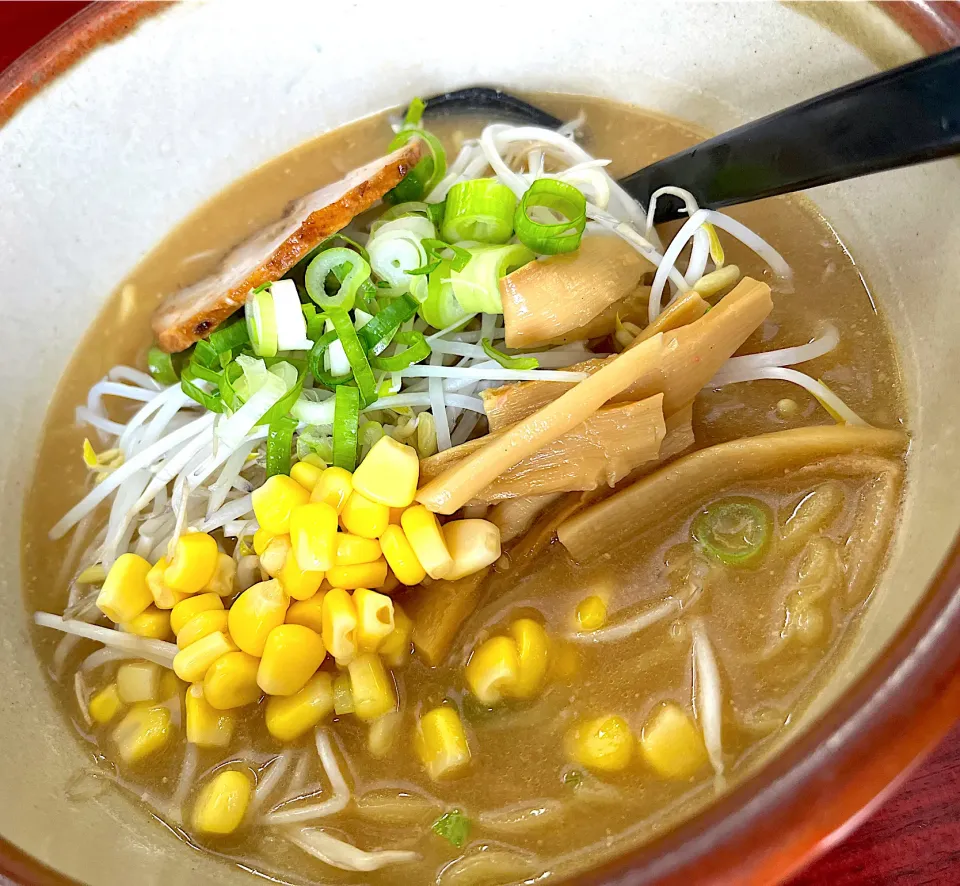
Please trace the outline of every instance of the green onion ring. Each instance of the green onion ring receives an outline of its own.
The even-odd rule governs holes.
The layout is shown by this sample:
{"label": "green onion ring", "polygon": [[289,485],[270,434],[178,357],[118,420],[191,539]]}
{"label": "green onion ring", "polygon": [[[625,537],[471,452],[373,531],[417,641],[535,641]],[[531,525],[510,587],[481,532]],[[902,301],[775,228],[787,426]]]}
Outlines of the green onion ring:
{"label": "green onion ring", "polygon": [[394,339],[395,343],[406,345],[405,349],[389,357],[373,357],[370,362],[374,368],[385,371],[394,372],[402,370],[429,357],[431,353],[431,347],[421,332],[411,330],[398,332]]}
{"label": "green onion ring", "polygon": [[461,182],[452,186],[446,197],[446,206],[442,228],[442,235],[446,241],[473,241],[492,244],[501,244],[507,242],[513,234],[517,199],[510,189],[495,179],[486,178]]}
{"label": "green onion ring", "polygon": [[235,350],[250,342],[249,333],[246,324],[243,320],[236,320],[212,332],[209,337],[209,342],[218,355],[222,354],[227,351]]}
{"label": "green onion ring", "polygon": [[[370,265],[357,253],[342,247],[334,247],[318,254],[306,269],[304,283],[310,298],[323,310],[334,308],[346,311],[353,309],[359,287],[370,277]],[[326,291],[327,276],[342,266],[348,267],[346,273],[340,282],[339,290],[334,295],[328,295]],[[340,274],[334,274],[338,279]]]}
{"label": "green onion ring", "polygon": [[711,504],[698,514],[694,520],[691,529],[692,538],[702,549],[724,564],[732,566],[748,566],[757,561],[767,549],[771,538],[773,519],[770,510],[762,501],[745,497],[730,497]]}
{"label": "green onion ring", "polygon": [[276,356],[278,343],[275,309],[272,295],[267,289],[257,292],[252,292],[245,305],[246,322],[248,329],[249,339],[255,354],[261,357]]}
{"label": "green onion ring", "polygon": [[[454,271],[461,271],[470,260],[471,254],[468,249],[436,239],[426,238],[420,242],[429,255],[439,260],[447,261]],[[445,254],[448,250],[452,253],[452,257]]]}
{"label": "green onion ring", "polygon": [[[568,183],[553,179],[537,179],[524,194],[516,209],[514,225],[517,236],[522,243],[539,254],[558,254],[572,252],[578,248],[586,223],[586,200],[582,192]],[[567,218],[564,222],[550,224],[537,222],[530,218],[530,209],[542,207]]]}
{"label": "green onion ring", "polygon": [[175,384],[179,379],[179,375],[175,366],[172,355],[163,351],[158,347],[154,346],[149,349],[147,356],[147,363],[150,376],[159,384],[170,385]]}
{"label": "green onion ring", "polygon": [[209,411],[218,414],[224,412],[224,404],[218,389],[209,393],[202,390],[194,382],[194,378],[189,363],[183,369],[180,381],[182,391],[189,397]]}
{"label": "green onion ring", "polygon": [[352,472],[356,468],[360,401],[360,393],[357,388],[345,385],[336,388],[335,401],[333,445],[333,465]]}
{"label": "green onion ring", "polygon": [[279,474],[289,474],[290,470],[292,443],[293,433],[299,423],[295,419],[280,416],[269,424],[266,449],[266,476],[270,477]]}
{"label": "green onion ring", "polygon": [[498,350],[494,347],[489,339],[483,338],[481,342],[482,347],[486,355],[495,361],[504,368],[518,370],[530,370],[539,368],[539,363],[537,359],[533,357],[525,357],[508,355]]}
{"label": "green onion ring", "polygon": [[419,137],[425,141],[429,151],[429,155],[421,159],[395,187],[384,196],[384,202],[396,204],[422,200],[446,176],[446,156],[442,143],[431,133],[421,128],[405,128],[398,132],[387,148],[392,152],[408,143],[412,138]]}
{"label": "green onion ring", "polygon": [[370,356],[378,356],[390,344],[401,325],[417,314],[418,304],[410,295],[404,294],[393,299],[368,323],[359,330],[359,336]]}

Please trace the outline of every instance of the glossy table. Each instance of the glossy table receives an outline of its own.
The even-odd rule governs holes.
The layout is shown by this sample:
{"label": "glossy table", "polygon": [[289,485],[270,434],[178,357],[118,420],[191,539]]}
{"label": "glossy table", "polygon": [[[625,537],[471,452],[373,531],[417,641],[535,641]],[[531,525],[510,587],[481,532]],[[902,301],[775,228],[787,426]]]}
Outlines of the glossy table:
{"label": "glossy table", "polygon": [[[865,824],[791,882],[790,886],[876,886],[883,884],[902,886],[953,886],[960,883],[960,730],[958,726],[931,757]],[[25,50],[87,4],[83,2],[0,2],[0,71]],[[0,878],[0,886],[7,886],[7,882]]]}

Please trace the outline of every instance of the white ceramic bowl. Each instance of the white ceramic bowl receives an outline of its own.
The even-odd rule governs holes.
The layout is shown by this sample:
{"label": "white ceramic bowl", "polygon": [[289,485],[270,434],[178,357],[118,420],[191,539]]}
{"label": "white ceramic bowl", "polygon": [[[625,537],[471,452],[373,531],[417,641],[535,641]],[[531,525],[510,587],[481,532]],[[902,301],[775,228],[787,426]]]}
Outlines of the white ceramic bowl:
{"label": "white ceramic bowl", "polygon": [[[194,209],[250,169],[330,128],[410,98],[468,84],[494,83],[508,88],[591,94],[643,105],[719,131],[923,53],[910,30],[932,47],[951,30],[920,4],[783,6],[770,3],[671,4],[617,0],[551,6],[529,0],[489,0],[482,6],[452,3],[421,16],[383,0],[336,5],[313,2],[244,3],[220,1],[161,9],[122,3],[93,8],[0,78],[0,256],[3,445],[0,449],[0,558],[0,748],[0,867],[25,883],[64,882],[35,864],[93,885],[254,881],[253,876],[192,851],[117,792],[78,806],[64,800],[64,784],[88,754],[70,734],[34,655],[19,582],[20,514],[45,409],[68,358],[106,297],[155,244]],[[960,167],[953,160],[812,191],[811,196],[850,247],[895,331],[904,370],[913,443],[906,508],[894,555],[857,639],[833,680],[805,718],[810,729],[752,780],[676,832],[604,869],[598,877],[632,883],[678,881],[769,882],[778,878],[868,804],[947,728],[960,695],[957,677],[960,559],[952,548],[960,523],[958,438],[960,357],[960,251]]]}

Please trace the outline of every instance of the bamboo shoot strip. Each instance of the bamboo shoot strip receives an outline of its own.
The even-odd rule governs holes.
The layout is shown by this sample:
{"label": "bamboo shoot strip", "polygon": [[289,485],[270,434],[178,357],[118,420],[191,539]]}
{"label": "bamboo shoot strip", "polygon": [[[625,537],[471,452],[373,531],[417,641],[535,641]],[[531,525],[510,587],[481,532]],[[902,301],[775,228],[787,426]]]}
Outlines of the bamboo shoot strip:
{"label": "bamboo shoot strip", "polygon": [[558,537],[574,559],[581,560],[608,550],[646,530],[666,513],[682,513],[696,502],[707,499],[728,485],[776,471],[797,467],[814,459],[857,452],[896,455],[904,453],[908,440],[903,432],[846,426],[821,426],[800,428],[731,441],[687,455],[597,504],[578,513],[559,526]]}
{"label": "bamboo shoot strip", "polygon": [[[614,398],[614,402],[643,399],[656,393],[664,393],[664,412],[669,415],[686,406],[762,322],[773,308],[768,285],[745,277],[733,290],[721,299],[713,309],[695,321],[663,334],[663,347],[658,359],[648,361],[635,382]],[[485,391],[481,394],[487,414],[491,433],[517,423],[570,389],[570,384],[555,382],[527,382]],[[595,374],[610,361],[595,359],[571,366],[570,370]],[[640,348],[642,343],[633,346],[626,354]]]}
{"label": "bamboo shoot strip", "polygon": [[634,349],[614,358],[600,370],[532,415],[524,419],[459,464],[451,468],[418,491],[417,499],[435,513],[452,514],[503,473],[545,445],[570,431],[599,409],[604,403],[631,386],[649,365],[659,363],[664,337],[658,335]]}
{"label": "bamboo shoot strip", "polygon": [[[642,401],[601,408],[567,434],[547,444],[506,471],[476,495],[472,503],[492,503],[518,497],[563,492],[592,490],[600,486],[613,486],[639,466],[656,460],[666,432],[661,410],[662,394]],[[483,437],[438,453],[421,462],[420,477],[425,484],[490,443],[490,437]]]}

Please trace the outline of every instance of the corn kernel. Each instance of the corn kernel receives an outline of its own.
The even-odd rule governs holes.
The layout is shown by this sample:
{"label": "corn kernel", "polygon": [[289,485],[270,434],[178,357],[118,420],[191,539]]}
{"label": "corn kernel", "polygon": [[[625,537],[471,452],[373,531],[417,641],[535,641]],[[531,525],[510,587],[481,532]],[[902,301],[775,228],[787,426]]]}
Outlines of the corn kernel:
{"label": "corn kernel", "polygon": [[519,653],[516,642],[510,638],[499,636],[486,640],[472,654],[465,670],[466,681],[473,695],[481,702],[488,705],[496,704],[506,695],[510,695],[518,680],[520,671]]}
{"label": "corn kernel", "polygon": [[384,436],[374,444],[353,475],[353,487],[369,499],[391,507],[406,507],[412,503],[416,493],[419,476],[419,458],[416,449],[403,444],[389,436]]}
{"label": "corn kernel", "polygon": [[295,508],[290,519],[290,535],[293,547],[293,552],[301,569],[305,570],[325,572],[334,565],[337,545],[337,514],[333,507],[323,502],[314,502]]}
{"label": "corn kernel", "polygon": [[463,725],[456,710],[451,707],[445,706],[428,711],[420,718],[414,738],[415,750],[431,778],[437,780],[454,776],[461,773],[469,763],[471,755]]}
{"label": "corn kernel", "polygon": [[319,591],[304,600],[297,600],[291,604],[287,611],[285,623],[302,625],[322,635],[323,629],[322,615],[323,609],[323,601],[326,591]]}
{"label": "corn kernel", "polygon": [[161,700],[166,700],[180,695],[183,690],[185,685],[175,674],[171,669],[164,669],[161,677],[160,688],[160,696]]}
{"label": "corn kernel", "polygon": [[352,480],[352,474],[341,467],[328,467],[320,476],[311,494],[311,502],[324,502],[334,508],[338,515],[342,513],[345,504],[353,489]]}
{"label": "corn kernel", "polygon": [[323,601],[322,624],[322,641],[327,650],[340,664],[347,664],[356,655],[357,649],[356,631],[357,627],[357,612],[353,600],[345,590],[340,588],[333,588],[325,594]]}
{"label": "corn kernel", "polygon": [[380,545],[384,556],[390,568],[400,583],[409,586],[417,585],[425,578],[426,572],[417,557],[401,526],[390,524],[380,538]]}
{"label": "corn kernel", "polygon": [[295,694],[285,697],[272,697],[266,702],[265,721],[268,731],[278,740],[288,742],[293,741],[314,727],[334,711],[333,681],[330,674],[325,672],[318,672]]}
{"label": "corn kernel", "polygon": [[334,566],[347,566],[368,563],[378,560],[381,556],[381,545],[377,539],[366,538],[345,533],[338,533],[336,537],[337,541]]}
{"label": "corn kernel", "polygon": [[311,493],[314,489],[321,475],[325,469],[309,462],[303,461],[299,461],[291,466],[290,477]]}
{"label": "corn kernel", "polygon": [[288,556],[285,561],[283,567],[276,576],[287,593],[296,601],[304,601],[315,595],[324,579],[324,572],[320,571],[302,570],[294,556]]}
{"label": "corn kernel", "polygon": [[366,721],[372,721],[397,708],[397,695],[392,677],[386,670],[380,657],[376,653],[368,652],[358,656],[349,663],[348,669],[356,717]]}
{"label": "corn kernel", "polygon": [[121,629],[125,632],[150,639],[167,640],[171,633],[170,611],[160,610],[154,604],[132,620],[121,624]]}
{"label": "corn kernel", "polygon": [[640,749],[645,760],[657,773],[666,778],[687,779],[701,769],[708,759],[701,733],[689,715],[675,703],[665,703],[649,717],[641,732]]}
{"label": "corn kernel", "polygon": [[230,652],[216,660],[208,670],[203,681],[204,696],[209,705],[218,710],[228,710],[256,703],[261,698],[261,691],[257,683],[257,675],[260,663],[259,659],[241,651]]}
{"label": "corn kernel", "polygon": [[175,605],[171,612],[171,627],[178,636],[184,626],[197,615],[206,611],[224,611],[223,601],[218,595],[211,593],[206,593],[186,598]]}
{"label": "corn kernel", "polygon": [[394,669],[401,667],[408,662],[412,651],[412,642],[413,622],[398,603],[393,603],[394,630],[381,642],[378,652],[388,666]]}
{"label": "corn kernel", "polygon": [[197,614],[186,623],[177,634],[177,646],[182,649],[215,632],[219,631],[227,633],[228,629],[228,613],[224,610],[210,609]]}
{"label": "corn kernel", "polygon": [[107,617],[116,623],[130,622],[147,609],[154,600],[146,579],[151,568],[149,562],[143,558],[131,553],[126,553],[118,557],[111,567],[97,598],[97,606]]}
{"label": "corn kernel", "polygon": [[217,631],[206,636],[178,652],[174,658],[173,667],[175,673],[181,680],[190,683],[202,680],[210,666],[219,658],[229,652],[236,651],[236,646],[227,634],[221,631]]}
{"label": "corn kernel", "polygon": [[454,564],[449,573],[444,577],[448,580],[456,580],[479,571],[497,560],[501,555],[500,533],[499,528],[489,521],[481,519],[464,519],[448,522],[442,526],[443,537]]}
{"label": "corn kernel", "polygon": [[174,555],[164,574],[164,581],[170,588],[184,593],[193,594],[199,592],[213,577],[218,565],[219,550],[216,542],[209,534],[198,532],[182,534],[177,540]]}
{"label": "corn kernel", "polygon": [[517,679],[510,692],[513,697],[525,699],[534,697],[543,687],[546,677],[549,662],[550,646],[549,637],[541,624],[531,619],[526,618],[515,621],[511,626],[511,634],[517,646],[519,663],[519,671]]}
{"label": "corn kernel", "polygon": [[593,595],[579,601],[576,610],[576,624],[579,631],[590,632],[598,630],[606,624],[607,610],[604,602],[599,596]]}
{"label": "corn kernel", "polygon": [[289,602],[289,597],[278,580],[270,580],[257,584],[240,594],[229,611],[228,618],[229,632],[234,642],[240,649],[249,654],[257,657],[262,656],[267,637],[274,628],[283,624]]}
{"label": "corn kernel", "polygon": [[279,535],[271,538],[264,550],[260,555],[260,564],[264,571],[272,578],[276,578],[283,568],[292,549],[292,544],[289,535]]}
{"label": "corn kernel", "polygon": [[334,710],[337,716],[341,716],[354,713],[355,709],[350,680],[348,674],[341,674],[333,681],[333,688]]}
{"label": "corn kernel", "polygon": [[162,610],[170,610],[177,604],[189,596],[168,586],[164,580],[164,575],[169,564],[165,557],[161,557],[148,573],[146,580],[156,606]]}
{"label": "corn kernel", "polygon": [[357,612],[357,643],[359,652],[376,652],[386,637],[394,631],[394,604],[389,597],[367,588],[362,587],[354,590],[352,596]]}
{"label": "corn kernel", "polygon": [[335,587],[347,590],[354,590],[360,588],[376,588],[383,584],[386,580],[388,568],[385,560],[381,558],[373,562],[346,566],[335,566],[326,573],[327,580]]}
{"label": "corn kernel", "polygon": [[347,532],[370,539],[379,538],[388,525],[389,517],[389,509],[387,505],[373,501],[355,490],[347,500],[340,515],[341,521]]}
{"label": "corn kernel", "polygon": [[437,517],[423,505],[416,505],[405,510],[401,518],[401,525],[408,541],[420,563],[431,578],[438,579],[446,578],[454,569],[454,562],[447,546]]}
{"label": "corn kernel", "polygon": [[301,690],[318,669],[326,654],[320,635],[303,625],[283,624],[273,629],[268,636],[258,671],[257,683],[266,694],[278,696],[290,696]]}
{"label": "corn kernel", "polygon": [[262,556],[271,540],[276,537],[276,534],[270,532],[260,527],[254,534],[253,539],[253,548],[257,556]]}
{"label": "corn kernel", "polygon": [[231,597],[236,589],[237,563],[233,557],[223,552],[219,552],[216,567],[212,577],[202,589],[202,592],[209,592],[214,593],[221,597]]}
{"label": "corn kernel", "polygon": [[607,772],[621,771],[629,765],[634,755],[635,740],[626,721],[621,717],[607,715],[573,725],[565,737],[565,749],[569,760],[591,769]]}
{"label": "corn kernel", "polygon": [[228,746],[232,738],[235,726],[235,718],[212,707],[204,696],[204,690],[202,684],[194,684],[187,690],[185,702],[186,735],[187,741],[201,748],[224,748]]}
{"label": "corn kernel", "polygon": [[121,664],[117,671],[116,683],[120,699],[126,704],[134,704],[140,702],[154,702],[159,699],[160,691],[161,667],[153,662],[141,661],[134,661]]}
{"label": "corn kernel", "polygon": [[310,493],[289,476],[278,474],[267,479],[265,483],[252,493],[253,508],[260,527],[274,535],[283,535],[289,532],[291,515],[294,509],[310,501]]}
{"label": "corn kernel", "polygon": [[241,824],[248,808],[253,792],[253,788],[250,776],[237,770],[226,770],[219,773],[201,790],[193,810],[191,819],[193,828],[198,832],[209,835],[227,835],[233,833]]}
{"label": "corn kernel", "polygon": [[121,712],[123,705],[116,683],[111,683],[91,698],[88,707],[88,711],[92,720],[99,724],[103,725],[109,722]]}
{"label": "corn kernel", "polygon": [[137,762],[164,748],[172,734],[170,709],[162,705],[139,704],[134,706],[114,729],[112,736],[122,760],[128,764]]}

